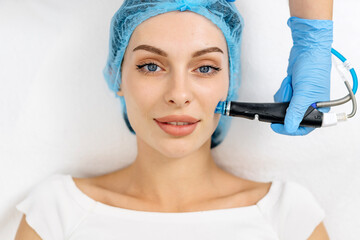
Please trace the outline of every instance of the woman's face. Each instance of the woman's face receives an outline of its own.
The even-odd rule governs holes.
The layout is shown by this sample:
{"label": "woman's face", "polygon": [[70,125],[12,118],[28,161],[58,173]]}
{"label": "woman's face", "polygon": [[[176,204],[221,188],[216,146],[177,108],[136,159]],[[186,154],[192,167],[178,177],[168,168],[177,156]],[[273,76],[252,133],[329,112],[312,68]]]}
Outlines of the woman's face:
{"label": "woman's face", "polygon": [[[225,38],[220,29],[209,20],[202,16],[189,11],[183,12],[176,11],[163,14],[147,19],[136,28],[131,37],[124,56],[121,77],[122,84],[118,95],[124,96],[126,104],[128,117],[139,141],[155,149],[164,155],[174,158],[185,156],[197,150],[209,141],[219,122],[220,115],[213,113],[219,101],[224,101],[227,96],[229,81],[229,72],[227,46]],[[194,131],[186,136],[175,136],[166,132],[160,127],[155,119],[161,118],[169,115],[188,115],[199,120]],[[193,55],[197,52],[209,48],[213,48],[209,53]],[[147,45],[160,50],[151,51],[149,47],[138,47],[143,45]]]}

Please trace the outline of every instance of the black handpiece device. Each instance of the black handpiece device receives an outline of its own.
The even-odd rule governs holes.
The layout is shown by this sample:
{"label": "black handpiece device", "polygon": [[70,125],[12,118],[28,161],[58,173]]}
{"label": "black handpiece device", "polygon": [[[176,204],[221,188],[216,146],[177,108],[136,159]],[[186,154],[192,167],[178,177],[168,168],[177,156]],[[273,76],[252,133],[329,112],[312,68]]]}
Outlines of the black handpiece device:
{"label": "black handpiece device", "polygon": [[[245,118],[253,120],[253,119],[258,118],[259,121],[284,124],[285,114],[290,102],[272,103],[255,103],[239,102],[231,101],[226,103],[225,115]],[[300,122],[300,126],[311,127],[317,128],[321,127],[323,118],[323,113],[319,111],[312,106],[310,106],[307,110],[301,123]]]}

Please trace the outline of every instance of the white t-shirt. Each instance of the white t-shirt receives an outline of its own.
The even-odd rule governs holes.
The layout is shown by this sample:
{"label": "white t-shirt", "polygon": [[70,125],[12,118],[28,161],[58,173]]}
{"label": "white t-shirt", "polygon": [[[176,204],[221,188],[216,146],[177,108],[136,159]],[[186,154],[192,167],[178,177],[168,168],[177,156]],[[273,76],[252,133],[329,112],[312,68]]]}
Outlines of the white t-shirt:
{"label": "white t-shirt", "polygon": [[217,240],[221,239],[232,240],[304,240],[308,238],[325,217],[325,213],[309,190],[297,183],[293,182],[273,181],[269,191],[256,205],[236,208],[178,213],[150,212],[133,210],[115,207],[98,202],[87,196],[78,188],[70,175],[60,174],[54,174],[36,186],[25,199],[16,206],[18,210],[25,214],[27,222],[38,234],[43,240],[141,240],[146,239],[155,240]]}

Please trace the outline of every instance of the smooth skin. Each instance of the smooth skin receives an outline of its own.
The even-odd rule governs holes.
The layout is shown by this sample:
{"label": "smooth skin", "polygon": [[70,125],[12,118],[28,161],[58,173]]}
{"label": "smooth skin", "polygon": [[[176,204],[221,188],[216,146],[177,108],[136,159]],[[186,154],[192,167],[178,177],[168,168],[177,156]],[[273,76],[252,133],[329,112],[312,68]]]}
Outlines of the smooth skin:
{"label": "smooth skin", "polygon": [[333,16],[333,0],[289,0],[290,15],[296,17],[307,19],[329,20],[332,20]]}
{"label": "smooth skin", "polygon": [[17,232],[15,238],[15,240],[42,240],[42,238],[37,234],[35,230],[30,227],[26,220],[26,219],[25,215],[23,215]]}
{"label": "smooth skin", "polygon": [[[138,153],[134,162],[126,168],[101,176],[89,179],[74,179],[77,186],[86,194],[96,200],[114,206],[145,211],[174,212],[231,208],[251,205],[255,204],[267,194],[271,184],[249,181],[230,174],[216,165],[210,151],[211,135],[218,123],[220,116],[214,113],[217,103],[226,99],[229,77],[227,46],[221,31],[207,19],[190,12],[173,12],[156,16],[145,21],[136,28],[130,40],[123,64],[121,91],[117,93],[125,98],[130,122],[136,133]],[[201,120],[193,133],[184,137],[175,137],[165,134],[152,119],[171,114],[188,114]],[[41,239],[38,235],[28,224],[23,215],[15,240],[30,240]],[[165,57],[144,50],[132,51],[135,47],[143,44],[154,46],[165,51],[169,56]],[[224,53],[214,52],[195,58],[190,57],[193,52],[213,46],[219,47]],[[146,75],[135,66],[152,61],[157,65],[155,73]],[[322,222],[311,235],[310,240],[324,240],[328,238]],[[223,70],[205,78],[199,68],[205,65],[215,65]],[[143,71],[148,71],[155,66],[144,66]],[[213,73],[214,69],[203,69],[201,70]],[[199,27],[193,28],[194,21]]]}

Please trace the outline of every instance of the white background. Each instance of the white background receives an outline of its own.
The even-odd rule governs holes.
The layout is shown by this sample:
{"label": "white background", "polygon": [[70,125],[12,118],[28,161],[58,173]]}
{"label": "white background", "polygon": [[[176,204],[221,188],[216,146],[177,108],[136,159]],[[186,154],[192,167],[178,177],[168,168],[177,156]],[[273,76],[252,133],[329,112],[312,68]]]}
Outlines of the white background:
{"label": "white background", "polygon": [[[55,173],[68,173],[77,177],[88,177],[107,173],[131,163],[136,155],[135,136],[129,132],[122,117],[120,102],[108,88],[102,74],[107,55],[110,19],[123,1],[109,0],[104,1],[96,0],[59,1],[51,0],[26,0],[20,1],[0,0],[0,180],[0,239],[13,239],[22,215],[14,206],[21,201],[38,182]],[[256,181],[287,180],[295,181],[307,187],[317,199],[326,212],[325,225],[332,240],[360,239],[360,152],[360,115],[335,127],[319,129],[304,137],[294,137],[279,135],[271,130],[269,124],[237,118],[233,119],[231,129],[225,141],[213,151],[219,165],[236,175]],[[290,15],[287,0],[237,0],[236,4],[245,21],[242,46],[242,83],[239,101],[272,102],[273,96],[285,76],[292,42],[290,29],[286,23]],[[334,2],[334,40],[333,47],[349,59],[360,75],[360,45],[360,2],[356,0],[343,0]],[[346,95],[346,89],[333,66],[331,95],[333,99]],[[351,111],[351,103],[333,108],[334,112]]]}

